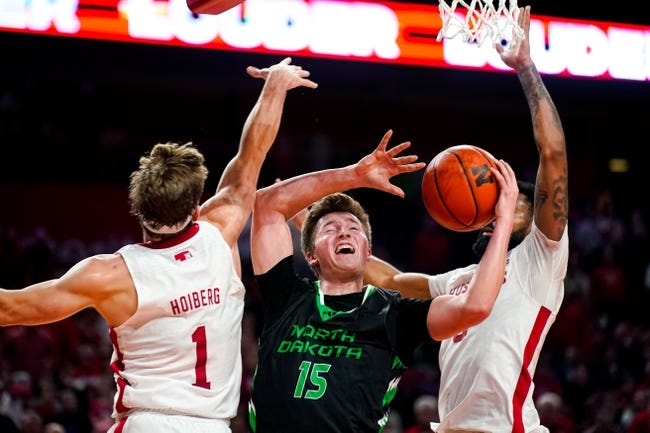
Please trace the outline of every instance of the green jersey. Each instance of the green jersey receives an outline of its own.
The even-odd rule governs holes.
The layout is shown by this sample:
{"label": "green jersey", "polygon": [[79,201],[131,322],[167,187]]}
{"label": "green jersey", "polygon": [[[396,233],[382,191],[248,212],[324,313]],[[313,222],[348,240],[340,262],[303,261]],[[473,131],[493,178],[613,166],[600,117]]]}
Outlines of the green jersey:
{"label": "green jersey", "polygon": [[257,433],[379,433],[387,421],[390,403],[396,392],[400,376],[412,359],[414,350],[421,344],[432,341],[427,331],[426,318],[431,300],[403,299],[398,292],[367,286],[363,292],[338,296],[328,296],[321,293],[316,282],[311,283],[297,276],[294,269],[293,256],[288,256],[265,274],[257,276],[264,312],[264,321],[260,338],[258,367],[255,374],[249,407],[250,430]]}

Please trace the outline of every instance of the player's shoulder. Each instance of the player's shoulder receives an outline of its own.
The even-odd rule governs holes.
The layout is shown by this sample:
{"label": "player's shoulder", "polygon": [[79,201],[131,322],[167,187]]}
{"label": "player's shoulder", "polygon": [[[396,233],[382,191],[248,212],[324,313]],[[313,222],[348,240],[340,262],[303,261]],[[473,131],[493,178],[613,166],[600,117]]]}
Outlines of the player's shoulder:
{"label": "player's shoulder", "polygon": [[397,298],[401,296],[400,292],[396,290],[384,288],[368,285],[365,290],[371,290],[371,295],[386,299],[392,299]]}
{"label": "player's shoulder", "polygon": [[569,236],[568,224],[566,224],[559,240],[554,240],[550,238],[533,222],[532,224],[530,233],[525,237],[523,243],[531,243],[539,245],[541,247],[551,250],[559,250],[568,248]]}
{"label": "player's shoulder", "polygon": [[390,289],[378,288],[374,288],[372,295],[379,303],[386,305],[393,305],[399,309],[403,309],[405,305],[425,304],[426,305],[430,304],[432,298],[421,299],[417,298],[406,297],[399,291]]}
{"label": "player's shoulder", "polygon": [[77,266],[83,267],[85,269],[91,271],[100,271],[106,268],[113,268],[118,267],[125,266],[123,259],[119,253],[113,253],[111,254],[99,254],[88,257],[82,260]]}
{"label": "player's shoulder", "polygon": [[102,290],[108,287],[113,288],[121,282],[124,282],[126,286],[131,282],[131,277],[125,262],[119,254],[116,253],[112,254],[100,254],[88,257],[79,262],[68,271],[67,275],[84,288],[84,291],[91,290]]}

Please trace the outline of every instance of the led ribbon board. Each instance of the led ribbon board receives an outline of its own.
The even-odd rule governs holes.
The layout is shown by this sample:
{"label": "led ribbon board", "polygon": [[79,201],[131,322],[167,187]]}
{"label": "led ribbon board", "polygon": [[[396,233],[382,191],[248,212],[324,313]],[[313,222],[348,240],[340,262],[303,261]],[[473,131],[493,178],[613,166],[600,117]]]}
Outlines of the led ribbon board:
{"label": "led ribbon board", "polygon": [[[485,44],[480,47],[454,39],[435,40],[442,25],[437,5],[412,3],[316,0],[250,0],[219,15],[193,15],[183,0],[0,0],[0,31],[27,33],[222,50],[302,56],[435,67],[498,71],[507,69],[491,46]],[[569,77],[650,81],[650,27],[617,23],[562,19],[545,16],[532,16],[530,38],[531,52],[541,73]]]}

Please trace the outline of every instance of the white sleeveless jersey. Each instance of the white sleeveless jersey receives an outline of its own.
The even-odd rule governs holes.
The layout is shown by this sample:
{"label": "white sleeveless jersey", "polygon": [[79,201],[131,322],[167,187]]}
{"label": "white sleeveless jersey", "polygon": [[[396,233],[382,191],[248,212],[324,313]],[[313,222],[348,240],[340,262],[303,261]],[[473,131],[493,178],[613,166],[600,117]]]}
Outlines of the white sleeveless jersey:
{"label": "white sleeveless jersey", "polygon": [[127,245],[119,250],[133,278],[138,297],[138,307],[136,313],[121,325],[109,331],[114,347],[111,365],[115,375],[117,386],[113,416],[118,419],[140,410],[228,420],[236,415],[240,396],[241,372],[241,322],[243,313],[245,289],[235,269],[230,248],[215,227],[205,222],[199,222],[178,237],[152,245],[146,244]]}
{"label": "white sleeveless jersey", "polygon": [[[464,432],[507,433],[547,433],[548,429],[542,426],[532,398],[534,387],[532,380],[543,343],[560,307],[564,292],[564,282],[568,261],[568,237],[566,229],[560,242],[551,241],[533,224],[531,232],[522,243],[510,251],[507,259],[505,279],[490,316],[478,325],[442,342],[439,354],[441,373],[439,399],[440,425],[434,430],[439,433]],[[432,296],[443,294],[459,294],[465,290],[476,268],[476,264],[429,278],[429,288]]]}

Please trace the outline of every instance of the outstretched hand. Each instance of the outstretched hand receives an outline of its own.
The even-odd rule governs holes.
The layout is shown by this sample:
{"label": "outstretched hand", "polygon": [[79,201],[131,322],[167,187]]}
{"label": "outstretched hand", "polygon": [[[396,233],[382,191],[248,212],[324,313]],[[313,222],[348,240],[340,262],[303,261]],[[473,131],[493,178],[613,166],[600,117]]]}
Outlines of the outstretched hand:
{"label": "outstretched hand", "polygon": [[530,6],[519,8],[518,23],[524,33],[524,37],[515,36],[507,48],[498,43],[495,44],[495,48],[505,64],[516,71],[519,71],[530,65],[532,61],[530,54],[529,34],[530,26]]}
{"label": "outstretched hand", "polygon": [[310,72],[297,65],[292,65],[291,62],[292,61],[291,57],[286,57],[281,62],[266,68],[259,68],[252,66],[247,66],[246,71],[251,77],[267,80],[271,74],[276,74],[281,77],[287,90],[302,86],[314,89],[318,87],[318,84],[306,77],[310,77]]}
{"label": "outstretched hand", "polygon": [[394,131],[388,129],[377,148],[370,154],[365,156],[356,164],[354,169],[358,176],[365,178],[368,187],[384,191],[401,197],[405,196],[404,190],[390,183],[390,179],[396,175],[409,172],[413,172],[425,168],[425,162],[416,162],[418,159],[418,155],[396,156],[412,145],[409,141],[401,143],[387,151],[387,145]]}

